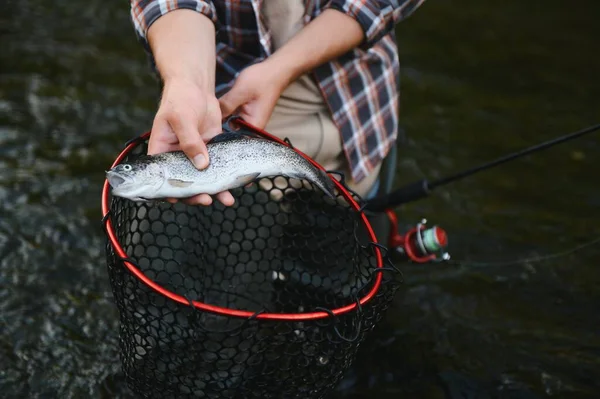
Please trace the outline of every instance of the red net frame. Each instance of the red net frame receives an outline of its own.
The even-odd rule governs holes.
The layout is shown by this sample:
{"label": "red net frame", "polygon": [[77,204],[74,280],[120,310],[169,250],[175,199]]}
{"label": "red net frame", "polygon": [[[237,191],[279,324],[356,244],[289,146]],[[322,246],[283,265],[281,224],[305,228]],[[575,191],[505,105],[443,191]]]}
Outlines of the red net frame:
{"label": "red net frame", "polygon": [[[376,295],[381,285],[384,266],[384,260],[374,232],[367,217],[361,207],[347,188],[324,169],[321,165],[299,150],[295,148],[289,143],[263,130],[256,127],[240,118],[231,118],[229,124],[238,124],[261,136],[291,148],[317,168],[327,173],[343,197],[360,216],[369,236],[376,258],[377,263],[374,283],[370,291],[356,302],[345,306],[334,309],[328,312],[324,311],[301,313],[259,313],[216,306],[194,300],[189,300],[182,296],[166,289],[150,279],[132,262],[128,260],[128,256],[117,239],[110,217],[110,186],[106,178],[103,187],[101,201],[103,220],[110,244],[117,255],[122,258],[124,264],[130,272],[155,292],[181,304],[190,305],[200,310],[226,316],[241,318],[249,318],[263,320],[298,321],[316,320],[348,313],[367,303]],[[150,132],[146,132],[137,138],[129,142],[116,158],[110,168],[117,166],[137,144],[138,140],[145,140],[150,136]]]}

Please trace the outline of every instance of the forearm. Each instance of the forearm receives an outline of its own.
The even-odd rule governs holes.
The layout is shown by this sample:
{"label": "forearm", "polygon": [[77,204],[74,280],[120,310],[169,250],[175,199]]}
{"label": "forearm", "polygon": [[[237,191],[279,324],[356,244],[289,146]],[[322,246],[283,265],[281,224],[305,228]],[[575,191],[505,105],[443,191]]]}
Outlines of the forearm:
{"label": "forearm", "polygon": [[274,65],[273,70],[283,74],[288,83],[296,79],[303,74],[324,63],[328,62],[357,47],[368,48],[394,29],[395,24],[411,15],[418,8],[423,4],[425,0],[391,0],[387,1],[343,0],[333,0],[325,10],[272,56],[267,60]]}
{"label": "forearm", "polygon": [[326,10],[317,17],[271,56],[266,61],[273,66],[273,70],[278,71],[284,75],[283,79],[288,83],[292,82],[302,75],[318,66],[334,59],[360,45],[364,39],[364,33],[359,23],[354,19],[336,10]]}
{"label": "forearm", "polygon": [[154,22],[150,27],[147,34],[148,41],[160,75],[165,83],[177,79],[193,82],[207,91],[214,92],[215,82],[215,30],[214,23],[206,16],[192,10],[183,9],[169,12]]}

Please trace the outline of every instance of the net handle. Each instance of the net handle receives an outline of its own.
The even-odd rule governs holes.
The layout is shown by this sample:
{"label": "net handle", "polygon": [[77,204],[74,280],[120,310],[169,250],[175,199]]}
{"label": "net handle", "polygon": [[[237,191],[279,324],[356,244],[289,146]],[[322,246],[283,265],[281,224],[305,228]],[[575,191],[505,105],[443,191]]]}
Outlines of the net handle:
{"label": "net handle", "polygon": [[[315,320],[345,314],[363,305],[373,298],[380,288],[382,279],[382,273],[376,273],[375,283],[370,291],[357,302],[327,312],[323,311],[302,313],[259,313],[216,306],[193,300],[189,300],[184,297],[162,287],[150,279],[133,263],[126,260],[128,256],[118,241],[117,237],[110,219],[110,183],[105,179],[102,192],[101,206],[102,210],[102,220],[105,225],[105,231],[113,249],[129,271],[154,291],[174,301],[184,305],[192,305],[198,309],[220,315],[242,318],[281,321]],[[320,165],[305,154],[284,141],[253,125],[238,117],[232,117],[226,123],[235,122],[269,139],[291,148],[320,170],[324,171],[332,180],[344,197],[351,205],[360,214],[372,242],[377,243],[377,238],[365,214],[349,192],[338,180],[334,178]],[[110,168],[116,167],[138,143],[150,137],[150,131],[134,138],[126,143],[125,147],[116,158]],[[383,257],[379,248],[375,246],[375,251],[378,270],[384,267]]]}

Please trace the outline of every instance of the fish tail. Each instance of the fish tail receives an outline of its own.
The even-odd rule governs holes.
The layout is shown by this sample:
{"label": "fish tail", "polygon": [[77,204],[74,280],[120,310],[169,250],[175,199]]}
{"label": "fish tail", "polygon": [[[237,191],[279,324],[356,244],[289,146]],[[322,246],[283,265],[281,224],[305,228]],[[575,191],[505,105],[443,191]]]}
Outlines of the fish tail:
{"label": "fish tail", "polygon": [[331,177],[324,170],[317,168],[310,162],[300,157],[300,165],[295,171],[290,173],[289,177],[300,179],[300,180],[305,179],[309,180],[312,184],[316,186],[330,198],[335,199],[336,195],[336,186]]}
{"label": "fish tail", "polygon": [[333,181],[327,173],[321,170],[317,171],[318,176],[315,180],[315,184],[326,194],[331,198],[335,198],[335,185]]}
{"label": "fish tail", "polygon": [[305,172],[293,173],[287,174],[288,177],[295,178],[301,180],[305,179],[309,181],[316,186],[321,190],[329,197],[333,199],[335,198],[335,185],[334,183],[327,173],[321,170],[314,170],[307,173]]}

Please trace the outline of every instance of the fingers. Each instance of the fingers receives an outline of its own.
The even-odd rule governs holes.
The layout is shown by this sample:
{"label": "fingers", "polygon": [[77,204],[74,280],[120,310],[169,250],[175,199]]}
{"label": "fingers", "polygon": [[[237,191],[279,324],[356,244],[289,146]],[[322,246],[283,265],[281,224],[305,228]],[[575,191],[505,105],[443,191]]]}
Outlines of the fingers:
{"label": "fingers", "polygon": [[233,97],[228,93],[219,99],[219,103],[221,110],[223,120],[224,119],[232,115],[236,111],[240,104],[238,104],[234,97]]}
{"label": "fingers", "polygon": [[177,117],[166,117],[162,115],[157,115],[154,122],[148,145],[148,155],[174,151],[181,149],[198,169],[205,169],[209,163],[208,152],[205,144],[197,129],[195,129]]}
{"label": "fingers", "polygon": [[183,202],[188,205],[202,205],[207,206],[211,204],[212,204],[212,199],[210,195],[206,194],[201,194],[185,199],[181,202]]}
{"label": "fingers", "polygon": [[226,206],[230,206],[234,205],[235,201],[234,197],[233,196],[229,191],[225,191],[225,192],[218,193],[216,197],[222,204]]}
{"label": "fingers", "polygon": [[198,169],[205,169],[209,164],[209,156],[203,137],[207,129],[216,129],[212,120],[220,121],[220,110],[217,99],[212,95],[206,95],[187,85],[173,83],[164,87],[163,96],[153,124],[148,153],[151,154],[181,149]]}
{"label": "fingers", "polygon": [[258,87],[241,80],[245,77],[241,75],[240,76],[230,91],[221,97],[219,101],[222,117],[226,118],[235,113],[251,124],[260,128],[264,128],[270,118],[277,100],[280,94],[278,91],[271,90],[267,87]]}
{"label": "fingers", "polygon": [[250,100],[248,91],[244,88],[243,76],[236,81],[231,89],[225,94],[219,98],[219,105],[221,110],[222,118],[224,119],[230,116],[239,108]]}
{"label": "fingers", "polygon": [[176,134],[179,141],[179,146],[181,149],[192,162],[196,168],[201,169],[208,167],[209,159],[207,149],[205,144],[198,129],[198,124],[195,118],[181,114],[171,113],[168,120],[169,124]]}
{"label": "fingers", "polygon": [[[182,200],[185,204],[190,205],[202,205],[207,206],[212,204],[213,200],[211,196],[207,194],[201,194],[196,196],[195,196]],[[226,206],[230,206],[234,205],[235,201],[234,197],[232,195],[229,191],[225,191],[217,194],[216,197],[222,204]],[[170,201],[168,202],[175,203]]]}
{"label": "fingers", "polygon": [[166,118],[159,114],[154,119],[149,140],[147,153],[150,155],[156,154],[164,152],[173,151],[177,149],[177,142],[170,139],[175,136]]}
{"label": "fingers", "polygon": [[219,99],[223,118],[226,118],[237,111],[238,116],[239,116],[249,123],[262,129],[266,123],[265,117],[263,117],[261,110],[257,110],[258,102],[246,101],[245,98],[235,93],[229,94],[229,93]]}

